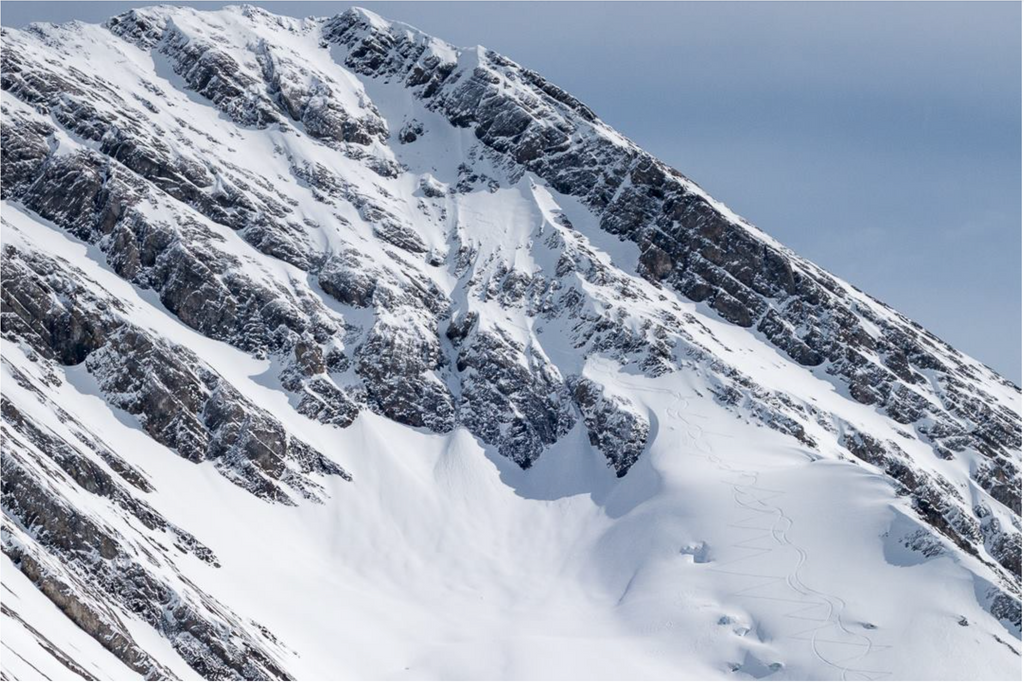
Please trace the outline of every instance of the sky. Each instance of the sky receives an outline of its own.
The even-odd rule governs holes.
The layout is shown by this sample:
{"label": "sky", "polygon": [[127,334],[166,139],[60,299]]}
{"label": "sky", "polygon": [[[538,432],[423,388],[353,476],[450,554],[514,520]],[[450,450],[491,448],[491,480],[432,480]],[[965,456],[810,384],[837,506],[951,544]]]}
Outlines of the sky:
{"label": "sky", "polygon": [[[596,3],[254,2],[272,12],[299,16],[336,14],[354,3],[413,25],[459,46],[485,45],[537,71],[588,104],[606,122],[701,185],[715,197],[805,257],[886,302],[1017,383],[1021,384],[1021,5],[1017,3]],[[33,21],[101,20],[144,2],[4,2],[0,6],[0,24],[20,28]],[[228,2],[175,3],[214,9]]]}

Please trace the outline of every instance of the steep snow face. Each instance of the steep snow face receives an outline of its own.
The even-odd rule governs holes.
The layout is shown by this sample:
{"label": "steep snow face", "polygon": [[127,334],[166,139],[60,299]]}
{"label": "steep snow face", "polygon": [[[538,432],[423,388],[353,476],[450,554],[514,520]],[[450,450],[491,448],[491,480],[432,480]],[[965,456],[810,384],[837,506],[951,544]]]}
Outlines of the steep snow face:
{"label": "steep snow face", "polygon": [[286,19],[246,5],[211,13],[176,7],[140,8],[97,24],[40,25],[2,32],[3,386],[3,675],[10,678],[562,677],[1017,678],[1020,664],[1020,390],[891,309],[793,254],[604,124],[588,107],[535,73],[483,48],[461,49],[361,9],[324,19]]}

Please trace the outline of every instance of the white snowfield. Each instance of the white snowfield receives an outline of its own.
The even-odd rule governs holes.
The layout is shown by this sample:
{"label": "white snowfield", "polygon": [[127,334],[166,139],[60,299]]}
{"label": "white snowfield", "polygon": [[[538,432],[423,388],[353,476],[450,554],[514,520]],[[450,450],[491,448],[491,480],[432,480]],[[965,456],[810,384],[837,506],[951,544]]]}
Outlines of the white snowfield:
{"label": "white snowfield", "polygon": [[[622,478],[590,439],[583,418],[524,470],[460,424],[446,434],[404,425],[366,408],[344,429],[303,416],[279,378],[281,357],[256,357],[187,326],[151,291],[116,274],[99,246],[78,238],[14,200],[3,201],[3,247],[56,258],[97,296],[119,300],[132,324],[191,351],[287,430],[350,472],[352,479],[314,476],[323,493],[290,505],[267,502],[235,484],[211,462],[194,463],[149,436],[136,416],[116,407],[84,364],[65,366],[44,360],[23,341],[3,338],[3,397],[38,427],[77,447],[105,471],[114,471],[85,444],[75,422],[144,475],[153,490],[133,493],[174,526],[185,529],[217,556],[207,563],[55,470],[45,453],[25,443],[9,444],[84,517],[98,520],[135,544],[136,560],[182,594],[211,594],[295,679],[1021,679],[1021,625],[989,613],[994,587],[1019,599],[1020,586],[989,555],[967,553],[931,527],[882,470],[855,457],[841,444],[844,428],[899,443],[920,470],[950,484],[967,513],[982,502],[1003,527],[1019,534],[1019,517],[971,478],[979,453],[969,450],[943,460],[914,429],[857,400],[825,369],[801,366],[753,330],[728,323],[707,306],[637,275],[638,247],[606,232],[588,208],[529,171],[511,178],[482,151],[472,127],[456,128],[398,81],[370,77],[344,67],[346,47],[320,45],[324,20],[281,18],[248,7],[209,12],[163,6],[142,11],[154,25],[169,21],[186,41],[212,39],[255,81],[265,81],[255,54],[274,53],[285,85],[329,84],[329,96],[351,116],[379,115],[390,135],[372,140],[358,157],[315,139],[296,121],[261,127],[239,125],[184,82],[161,52],[121,39],[102,26],[77,23],[6,32],[5,44],[74,77],[73,68],[123,94],[153,137],[217,175],[213,195],[245,176],[265,179],[313,253],[357,251],[382,288],[424,280],[477,317],[478,329],[502,334],[526,349],[521,364],[546,363],[561,377],[584,376],[650,425],[643,453]],[[73,622],[7,554],[12,545],[46,552],[45,539],[9,513],[5,496],[0,663],[1,679],[138,679],[140,674]],[[581,347],[576,319],[549,317],[480,293],[507,272],[554,275],[564,254],[611,269],[615,282],[560,275],[597,320],[622,310],[615,323],[643,337],[649,320],[671,318],[672,370],[654,376],[619,352]],[[329,297],[309,272],[253,248],[240,234],[155,189],[138,208],[156,221],[184,215],[213,234],[205,249],[236,259],[233,267],[286,296],[314,298],[326,316],[349,329],[335,347],[351,352],[365,330],[383,321],[410,337],[437,324],[418,310],[353,307]],[[800,423],[813,447],[716,398],[722,387],[717,362],[808,409]],[[114,601],[106,603],[141,648],[178,679],[200,677],[162,632]],[[423,55],[471,72],[487,57],[482,49],[458,49],[358,9],[376,29],[407,34],[427,47]],[[382,240],[355,197],[370,197],[411,231],[440,267]],[[56,156],[99,147],[67,131],[54,117],[5,91],[3,118],[49,122]],[[292,169],[320,166],[349,183],[345,199],[319,197]],[[991,399],[1020,415],[1021,393],[978,363],[947,349],[979,372]],[[494,181],[455,192],[463,163]],[[897,314],[842,282],[847,293],[887,321]],[[632,145],[598,120],[586,134]],[[461,395],[453,374],[438,369],[430,379]],[[424,131],[409,145],[395,139],[411,120]],[[474,253],[468,276],[455,262],[460,245]],[[360,381],[350,369],[328,377],[341,388]],[[368,170],[376,163],[394,164],[393,177]],[[638,293],[623,305],[623,286]]]}

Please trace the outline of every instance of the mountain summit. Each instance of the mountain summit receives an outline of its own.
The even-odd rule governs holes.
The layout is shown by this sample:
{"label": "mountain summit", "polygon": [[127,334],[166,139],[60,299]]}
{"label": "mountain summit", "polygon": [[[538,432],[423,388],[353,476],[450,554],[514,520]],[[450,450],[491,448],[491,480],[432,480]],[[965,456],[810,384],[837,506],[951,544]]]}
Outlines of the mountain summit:
{"label": "mountain summit", "polygon": [[128,11],[101,24],[42,25],[2,32],[2,266],[3,678],[525,678],[1013,678],[1019,676],[1021,641],[1021,390],[882,303],[791,252],[600,120],[590,108],[540,75],[484,48],[461,49],[360,8],[329,18],[294,19],[245,5],[214,12],[164,6]]}

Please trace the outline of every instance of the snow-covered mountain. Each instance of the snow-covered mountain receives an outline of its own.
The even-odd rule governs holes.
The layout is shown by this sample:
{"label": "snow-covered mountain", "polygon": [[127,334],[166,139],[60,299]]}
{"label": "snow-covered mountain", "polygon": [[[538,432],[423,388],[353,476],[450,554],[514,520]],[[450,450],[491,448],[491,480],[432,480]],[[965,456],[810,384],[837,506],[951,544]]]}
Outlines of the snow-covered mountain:
{"label": "snow-covered mountain", "polygon": [[880,302],[789,251],[600,120],[595,112],[538,74],[482,47],[461,49],[358,8],[328,19],[287,19],[247,6],[207,12],[173,6],[134,10],[99,24],[38,25],[2,33],[2,473],[2,678],[811,678],[1019,678],[1021,662],[1021,390]]}

